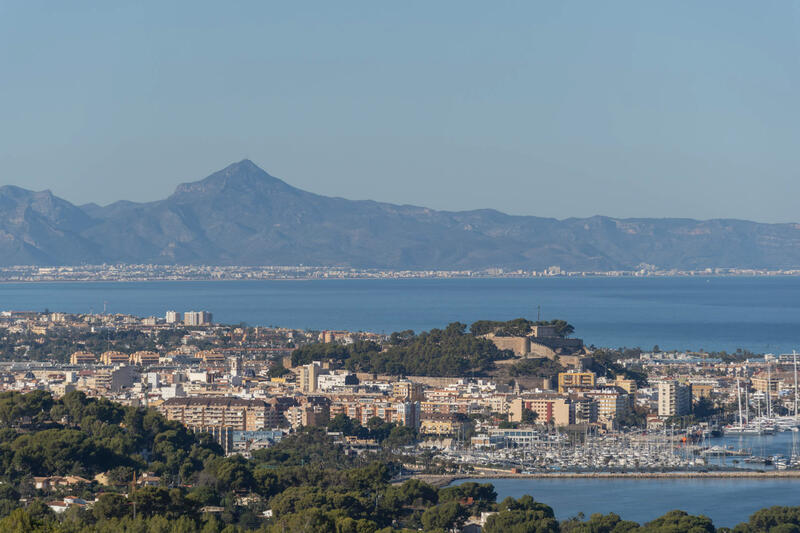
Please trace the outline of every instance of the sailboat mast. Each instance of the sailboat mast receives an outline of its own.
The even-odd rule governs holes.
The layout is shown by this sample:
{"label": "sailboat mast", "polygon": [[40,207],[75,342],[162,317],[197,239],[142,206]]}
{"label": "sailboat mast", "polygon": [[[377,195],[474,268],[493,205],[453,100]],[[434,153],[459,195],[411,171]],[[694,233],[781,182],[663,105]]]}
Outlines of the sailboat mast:
{"label": "sailboat mast", "polygon": [[798,384],[797,367],[797,363],[796,352],[794,349],[793,352],[794,388],[794,413],[795,419],[797,419],[798,413]]}
{"label": "sailboat mast", "polygon": [[772,419],[771,393],[771,364],[768,363],[768,372],[767,395],[767,415],[769,419]]}
{"label": "sailboat mast", "polygon": [[747,423],[751,422],[749,420],[749,387],[745,387],[745,416]]}
{"label": "sailboat mast", "polygon": [[740,428],[743,427],[742,411],[741,394],[740,383],[738,377],[737,379],[737,398],[738,404],[739,424]]}

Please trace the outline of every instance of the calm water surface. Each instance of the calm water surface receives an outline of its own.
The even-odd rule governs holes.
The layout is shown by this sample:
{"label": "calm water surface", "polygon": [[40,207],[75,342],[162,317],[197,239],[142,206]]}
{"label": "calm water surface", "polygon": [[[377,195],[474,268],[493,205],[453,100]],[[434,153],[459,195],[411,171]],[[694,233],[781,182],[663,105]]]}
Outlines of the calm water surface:
{"label": "calm water surface", "polygon": [[494,483],[499,501],[508,496],[517,498],[525,494],[531,494],[536,500],[551,506],[559,520],[571,518],[581,512],[588,518],[592,514],[613,512],[625,519],[641,523],[653,520],[671,510],[678,509],[697,515],[709,516],[717,527],[731,527],[746,521],[753,512],[772,505],[800,506],[800,479],[753,480],[749,479],[695,479],[524,479],[464,480],[457,483],[469,481]]}
{"label": "calm water surface", "polygon": [[[734,350],[740,347],[759,352],[786,352],[800,347],[800,278],[578,278],[439,280],[337,280],[297,281],[21,283],[0,283],[0,309],[100,312],[106,304],[108,311],[145,316],[163,316],[166,310],[210,310],[218,322],[284,326],[297,328],[365,330],[383,332],[410,329],[418,331],[443,326],[452,321],[468,323],[481,319],[535,318],[540,305],[543,318],[564,318],[576,326],[576,335],[597,346],[634,346],[679,349]],[[679,480],[511,480],[494,480],[500,498],[528,493],[553,507],[561,520],[579,513],[615,512],[628,519],[643,523],[676,508],[712,517],[717,526],[731,526],[746,520],[753,511],[772,505],[800,505],[800,480],[687,479]],[[788,454],[791,439],[760,440],[756,437],[741,437],[725,444],[754,449],[753,453]]]}
{"label": "calm water surface", "polygon": [[678,349],[734,350],[739,347],[761,352],[783,352],[800,347],[800,278],[604,278],[360,280],[171,282],[0,283],[0,309],[101,312],[105,301],[109,312],[163,316],[166,310],[206,309],[212,311],[217,322],[257,325],[276,325],[299,328],[366,330],[382,332],[410,329],[418,331],[443,326],[452,321],[471,322],[480,319],[509,319],[522,316],[535,318],[540,305],[543,318],[565,318],[576,326],[576,334],[590,344],[601,346],[633,346]]}

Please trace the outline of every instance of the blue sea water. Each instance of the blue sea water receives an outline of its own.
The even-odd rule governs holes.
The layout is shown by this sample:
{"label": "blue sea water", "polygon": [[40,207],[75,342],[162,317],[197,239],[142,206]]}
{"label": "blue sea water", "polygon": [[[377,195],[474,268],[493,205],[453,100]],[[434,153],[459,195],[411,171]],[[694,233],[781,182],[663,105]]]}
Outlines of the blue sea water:
{"label": "blue sea water", "polygon": [[[615,513],[627,520],[643,523],[653,520],[672,510],[679,509],[695,515],[709,516],[716,526],[732,527],[741,522],[745,522],[754,511],[773,506],[800,506],[800,478],[749,479],[745,478],[640,478],[591,479],[584,478],[512,479],[489,479],[457,480],[454,485],[470,481],[493,484],[498,495],[498,501],[510,496],[516,498],[528,494],[553,508],[559,520],[565,520],[582,513],[588,518],[593,513]],[[717,445],[746,450],[762,457],[777,455],[791,456],[796,435],[792,432],[780,432],[773,435],[737,435],[710,439],[703,444],[710,446]],[[742,463],[740,457],[711,458],[714,463],[720,466],[753,470],[775,468]]]}
{"label": "blue sea water", "polygon": [[294,328],[359,330],[389,332],[407,329],[418,331],[444,326],[453,320],[468,323],[481,319],[535,318],[540,307],[542,319],[564,318],[576,327],[575,335],[594,345],[673,349],[733,350],[742,348],[757,352],[785,352],[800,348],[800,277],[683,277],[675,278],[573,278],[254,281],[0,283],[0,309],[81,312],[102,312],[105,303],[108,311],[147,316],[163,316],[166,310],[210,310],[217,322],[285,326]]}
{"label": "blue sea water", "polygon": [[785,506],[800,506],[800,479],[744,479],[740,478],[716,479],[687,478],[681,479],[566,479],[480,479],[459,481],[455,484],[471,481],[494,484],[499,501],[508,496],[516,498],[528,493],[536,500],[551,506],[559,520],[565,520],[582,513],[588,518],[593,513],[616,513],[624,519],[642,523],[651,521],[672,510],[679,509],[694,515],[705,515],[712,519],[716,527],[732,527],[741,522],[746,522],[751,514],[760,509],[776,505]]}
{"label": "blue sea water", "polygon": [[[215,322],[317,329],[341,329],[386,332],[408,329],[419,331],[443,326],[452,321],[468,323],[481,319],[535,318],[540,307],[542,319],[561,318],[570,321],[587,344],[651,348],[725,350],[743,348],[758,352],[782,353],[800,348],[800,277],[714,277],[710,278],[591,278],[257,281],[0,283],[0,310],[44,310],[78,312],[117,312],[145,316],[163,316],[167,309],[182,311],[206,309],[214,313]],[[500,497],[529,494],[553,507],[561,520],[579,513],[615,512],[628,519],[643,523],[676,508],[712,517],[718,526],[731,526],[746,520],[753,511],[772,505],[800,505],[800,480],[693,479],[607,480],[494,480]],[[738,441],[724,443],[752,449],[756,452],[788,454],[789,441],[773,438],[764,442],[741,436]]]}
{"label": "blue sea water", "polygon": [[[528,494],[553,508],[559,520],[564,520],[582,513],[588,518],[593,513],[607,514],[612,511],[627,520],[644,523],[659,517],[672,510],[679,509],[695,515],[709,516],[716,526],[732,527],[741,522],[745,522],[754,511],[773,506],[800,506],[800,478],[749,479],[745,478],[687,478],[677,479],[643,478],[593,479],[589,478],[511,479],[490,479],[458,480],[455,485],[470,481],[494,484],[499,501],[509,496],[516,498]],[[746,450],[758,456],[791,456],[796,435],[792,432],[780,432],[773,435],[737,435],[710,439],[705,445],[717,445]],[[775,469],[754,464],[744,464],[738,457],[714,458],[714,463],[720,466],[753,469]]]}

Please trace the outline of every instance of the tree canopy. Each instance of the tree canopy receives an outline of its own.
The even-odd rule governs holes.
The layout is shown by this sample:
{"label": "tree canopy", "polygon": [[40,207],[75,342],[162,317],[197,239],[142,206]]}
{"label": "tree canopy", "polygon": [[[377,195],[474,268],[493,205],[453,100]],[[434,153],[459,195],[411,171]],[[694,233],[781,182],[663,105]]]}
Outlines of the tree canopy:
{"label": "tree canopy", "polygon": [[380,373],[396,375],[461,376],[471,374],[483,374],[494,368],[494,361],[506,358],[508,354],[500,350],[491,341],[466,333],[466,325],[455,322],[442,329],[435,329],[415,335],[412,331],[393,334],[385,346],[369,341],[356,342],[350,345],[342,345],[333,343],[308,345],[296,349],[292,355],[293,365],[307,364],[313,361],[332,359],[338,361],[351,371]]}
{"label": "tree canopy", "polygon": [[507,321],[502,321],[482,320],[474,322],[470,327],[470,331],[473,335],[478,336],[493,333],[498,336],[509,337],[522,336],[526,336],[530,334],[533,326],[553,326],[557,336],[566,337],[574,333],[574,327],[565,321],[560,319],[555,319],[547,321],[533,321],[523,318],[518,318]]}

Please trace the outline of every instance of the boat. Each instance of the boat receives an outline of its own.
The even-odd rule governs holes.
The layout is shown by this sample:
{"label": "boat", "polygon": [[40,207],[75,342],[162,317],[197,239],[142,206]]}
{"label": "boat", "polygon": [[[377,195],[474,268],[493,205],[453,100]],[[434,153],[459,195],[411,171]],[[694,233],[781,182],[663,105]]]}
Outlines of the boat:
{"label": "boat", "polygon": [[769,430],[757,426],[752,424],[736,425],[728,425],[723,428],[724,434],[741,435],[759,435],[772,434],[766,432]]}

